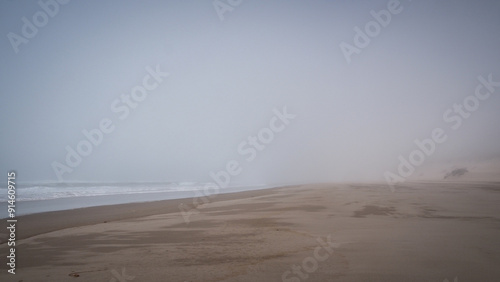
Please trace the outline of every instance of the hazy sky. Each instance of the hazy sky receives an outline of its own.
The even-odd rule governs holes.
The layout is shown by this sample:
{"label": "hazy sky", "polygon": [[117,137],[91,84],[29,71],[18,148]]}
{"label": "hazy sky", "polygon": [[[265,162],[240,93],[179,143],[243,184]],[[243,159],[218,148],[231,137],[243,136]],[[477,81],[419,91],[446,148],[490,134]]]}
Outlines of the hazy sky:
{"label": "hazy sky", "polygon": [[[385,171],[397,171],[399,154],[406,158],[416,147],[414,140],[429,138],[433,129],[442,128],[448,138],[419,167],[451,167],[466,163],[494,162],[500,158],[500,87],[488,98],[481,101],[459,127],[456,112],[450,113],[448,123],[442,115],[475,93],[479,76],[500,82],[500,1],[401,1],[391,18],[367,44],[351,55],[349,64],[340,46],[342,42],[355,47],[356,26],[365,31],[365,25],[374,19],[370,11],[387,10],[392,1],[277,1],[223,0],[216,2],[219,12],[212,1],[74,1],[45,7],[52,15],[47,16],[37,1],[5,1],[0,2],[1,55],[0,154],[0,171],[17,170],[19,181],[59,180],[52,165],[56,162],[72,169],[61,176],[66,181],[210,181],[209,173],[224,169],[231,159],[240,163],[241,173],[232,178],[232,183],[259,183],[361,180],[383,180]],[[275,114],[274,109],[281,111],[285,108],[294,118],[250,161],[238,151],[238,145],[268,126]],[[73,168],[66,164],[67,146],[75,150],[80,141],[87,140],[82,131],[98,128],[103,119],[109,119],[114,130],[104,134],[101,142]],[[143,84],[149,68],[170,74],[141,100],[126,116],[120,98]]]}

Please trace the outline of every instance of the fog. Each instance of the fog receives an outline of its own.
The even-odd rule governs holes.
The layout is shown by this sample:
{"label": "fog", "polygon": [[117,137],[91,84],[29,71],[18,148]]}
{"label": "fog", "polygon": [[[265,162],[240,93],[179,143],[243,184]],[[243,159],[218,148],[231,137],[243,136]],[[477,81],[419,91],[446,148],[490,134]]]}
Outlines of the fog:
{"label": "fog", "polygon": [[459,179],[471,175],[484,180],[498,177],[500,170],[500,110],[500,1],[320,1],[70,1],[66,3],[41,0],[52,5],[44,6],[35,1],[0,1],[1,58],[0,95],[0,172],[17,171],[18,181],[143,181],[212,182],[211,173],[232,171],[231,185],[344,181],[387,181],[387,171],[406,179],[398,170],[401,155],[407,161],[420,140],[429,151],[414,155],[415,171],[407,177],[413,179]]}

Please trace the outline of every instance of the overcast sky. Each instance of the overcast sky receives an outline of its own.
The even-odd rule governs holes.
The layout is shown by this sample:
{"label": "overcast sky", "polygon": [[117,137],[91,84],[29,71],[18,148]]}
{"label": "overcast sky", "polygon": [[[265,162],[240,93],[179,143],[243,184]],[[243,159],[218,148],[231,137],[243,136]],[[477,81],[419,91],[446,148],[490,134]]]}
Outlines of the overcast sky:
{"label": "overcast sky", "polygon": [[[429,138],[434,128],[442,128],[447,137],[425,160],[419,168],[450,168],[466,164],[493,163],[500,158],[500,87],[489,97],[483,100],[458,124],[459,114],[448,113],[448,123],[442,115],[475,93],[479,76],[500,82],[500,1],[401,1],[399,6],[388,1],[240,1],[197,1],[174,1],[71,1],[66,4],[48,5],[49,17],[37,1],[0,1],[1,56],[0,97],[0,172],[16,169],[19,181],[58,181],[55,164],[63,181],[210,181],[210,172],[223,170],[232,159],[239,163],[240,173],[232,178],[232,184],[258,184],[262,183],[383,180],[385,171],[396,172],[400,155],[406,158],[416,147],[414,140]],[[281,126],[264,149],[256,150],[255,158],[238,152],[238,146],[261,131],[264,137],[275,113],[284,109],[293,117]],[[87,139],[82,131],[98,128],[103,121],[109,131],[74,168],[67,164],[67,146],[75,150],[80,142]],[[353,38],[375,17],[369,12],[387,10],[392,6],[391,19],[368,36],[369,42],[358,48]],[[119,97],[142,87],[144,82],[157,86],[131,108]],[[341,47],[343,42],[358,50],[347,56]],[[157,68],[168,75],[148,79]]]}

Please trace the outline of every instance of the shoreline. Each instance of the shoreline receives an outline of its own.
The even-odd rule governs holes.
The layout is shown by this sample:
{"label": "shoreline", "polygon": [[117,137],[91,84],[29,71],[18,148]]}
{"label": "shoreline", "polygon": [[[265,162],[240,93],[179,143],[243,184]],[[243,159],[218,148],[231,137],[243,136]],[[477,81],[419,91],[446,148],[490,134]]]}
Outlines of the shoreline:
{"label": "shoreline", "polygon": [[[69,209],[41,212],[22,215],[16,217],[19,226],[17,237],[18,240],[29,238],[38,235],[68,228],[76,227],[114,221],[143,217],[165,213],[179,213],[179,217],[181,217],[179,206],[181,204],[189,205],[193,209],[193,201],[194,197],[181,198],[144,201],[102,205]],[[274,187],[255,190],[230,192],[217,194],[210,203],[229,200],[242,199],[256,196],[260,196],[271,192],[271,190],[280,189],[294,186],[284,186],[280,187]],[[6,243],[6,239],[3,236],[0,240],[0,246]],[[53,218],[56,220],[47,221],[47,218]],[[85,214],[85,217],[81,217],[80,214]],[[7,218],[0,219],[5,222]],[[204,209],[200,206],[200,210]]]}
{"label": "shoreline", "polygon": [[500,207],[500,183],[406,183],[398,186],[394,194],[383,184],[358,183],[354,184],[317,184],[288,186],[218,195],[199,208],[186,224],[179,208],[180,203],[193,208],[193,198],[94,207],[21,216],[16,227],[16,275],[7,274],[5,255],[0,260],[0,281],[40,281],[41,276],[47,281],[68,281],[76,278],[80,281],[120,281],[118,274],[126,281],[298,281],[342,281],[346,282],[369,281],[442,281],[456,277],[461,281],[496,281],[500,276]]}
{"label": "shoreline", "polygon": [[[25,222],[25,228],[20,224],[23,234],[18,234],[17,239],[24,239],[38,235],[63,229],[114,221],[130,219],[166,213],[179,213],[179,217],[182,217],[179,205],[183,204],[190,208],[194,208],[193,201],[198,197],[192,197],[193,190],[187,192],[192,196],[187,196],[180,198],[171,198],[155,200],[150,200],[150,195],[155,193],[151,193],[143,201],[132,201],[113,203],[46,211],[24,214],[16,217],[20,223]],[[356,186],[357,188],[372,187],[376,186],[381,188],[380,193],[386,193],[390,191],[385,182],[373,183],[358,182],[356,183],[326,183],[306,184],[288,185],[250,190],[245,190],[220,193],[211,199],[209,205],[219,201],[238,200],[242,200],[271,193],[275,190],[308,186],[326,185],[341,186]],[[468,185],[489,186],[500,187],[500,182],[478,181],[465,182],[437,181],[415,181],[395,185],[398,187],[407,187],[415,185],[421,185],[424,190],[426,186],[432,185],[459,186]],[[109,198],[124,196],[127,197],[137,196],[133,194],[120,195],[90,196],[84,198],[92,199],[96,197]],[[0,246],[6,243],[6,240],[1,232],[0,235]],[[49,203],[67,199],[58,199],[39,201]],[[53,221],[47,222],[46,217],[57,219]],[[76,197],[68,200],[78,200],[83,197]],[[8,218],[0,218],[4,223]],[[78,217],[83,213],[86,217]],[[158,192],[164,196],[165,192]],[[203,206],[200,206],[199,210],[203,210]],[[21,204],[22,207],[23,201],[17,204]]]}
{"label": "shoreline", "polygon": [[[204,189],[200,186],[198,189],[182,191],[174,190],[147,192],[125,193],[119,194],[91,195],[34,200],[16,200],[16,216],[21,216],[45,212],[59,211],[99,206],[115,205],[129,203],[150,202],[155,201],[177,199],[193,198],[193,194],[201,193]],[[221,189],[217,195],[246,191],[250,191],[273,188],[279,186],[264,186],[238,186]],[[6,219],[8,216],[7,210],[8,202],[0,202],[0,219]]]}

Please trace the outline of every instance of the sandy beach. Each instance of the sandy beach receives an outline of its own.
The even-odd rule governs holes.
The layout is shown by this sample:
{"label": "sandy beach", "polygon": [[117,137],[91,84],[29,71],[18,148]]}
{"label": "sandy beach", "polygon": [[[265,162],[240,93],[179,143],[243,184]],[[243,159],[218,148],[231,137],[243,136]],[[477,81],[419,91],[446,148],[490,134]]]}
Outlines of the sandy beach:
{"label": "sandy beach", "polygon": [[[397,187],[393,194],[385,184],[317,184],[216,195],[209,202],[191,210],[188,224],[179,209],[179,204],[193,208],[193,199],[186,199],[96,207],[23,216],[18,219],[16,250],[16,275],[7,274],[6,256],[2,255],[1,281],[280,281],[446,281],[500,281],[500,183],[408,183]],[[2,238],[2,253],[6,254],[5,234]]]}

